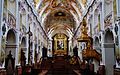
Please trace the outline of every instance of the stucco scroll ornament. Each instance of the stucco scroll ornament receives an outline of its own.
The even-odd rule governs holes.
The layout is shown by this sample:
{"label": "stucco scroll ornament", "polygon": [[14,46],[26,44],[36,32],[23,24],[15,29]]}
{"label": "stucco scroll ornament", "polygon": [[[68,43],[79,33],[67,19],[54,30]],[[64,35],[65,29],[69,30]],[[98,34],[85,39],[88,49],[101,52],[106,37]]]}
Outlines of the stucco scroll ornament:
{"label": "stucco scroll ornament", "polygon": [[105,3],[110,4],[112,1],[113,0],[105,0]]}
{"label": "stucco scroll ornament", "polygon": [[111,23],[112,19],[112,15],[110,15],[106,17],[104,21],[105,25],[106,26],[111,25],[112,21]]}

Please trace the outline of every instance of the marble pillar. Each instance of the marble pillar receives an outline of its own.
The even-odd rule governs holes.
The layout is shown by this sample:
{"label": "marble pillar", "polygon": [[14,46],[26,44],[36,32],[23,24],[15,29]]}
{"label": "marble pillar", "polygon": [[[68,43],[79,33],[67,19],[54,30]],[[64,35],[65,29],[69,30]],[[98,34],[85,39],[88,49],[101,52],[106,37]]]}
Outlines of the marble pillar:
{"label": "marble pillar", "polygon": [[115,61],[114,57],[115,59],[114,51],[115,53],[114,48],[114,44],[112,43],[105,43],[103,44],[104,48],[102,51],[102,57],[103,63],[105,66],[105,75],[114,75],[114,69]]}

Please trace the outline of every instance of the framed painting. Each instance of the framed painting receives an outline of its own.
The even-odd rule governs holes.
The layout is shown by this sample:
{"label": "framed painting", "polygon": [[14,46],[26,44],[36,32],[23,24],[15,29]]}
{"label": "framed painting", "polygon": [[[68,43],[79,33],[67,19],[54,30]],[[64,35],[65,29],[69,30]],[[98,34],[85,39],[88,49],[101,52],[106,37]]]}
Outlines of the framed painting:
{"label": "framed painting", "polygon": [[57,50],[64,50],[64,40],[62,39],[58,39],[57,42]]}
{"label": "framed painting", "polygon": [[54,38],[54,48],[55,54],[59,55],[63,55],[67,54],[67,37],[63,34],[57,34]]}

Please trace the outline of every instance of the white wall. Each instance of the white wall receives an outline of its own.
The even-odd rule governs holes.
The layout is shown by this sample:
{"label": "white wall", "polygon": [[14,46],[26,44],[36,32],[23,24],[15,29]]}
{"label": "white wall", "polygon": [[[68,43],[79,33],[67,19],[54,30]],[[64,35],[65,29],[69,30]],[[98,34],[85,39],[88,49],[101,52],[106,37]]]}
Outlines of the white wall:
{"label": "white wall", "polygon": [[120,17],[120,0],[116,0],[117,4],[116,2],[117,6],[117,16]]}

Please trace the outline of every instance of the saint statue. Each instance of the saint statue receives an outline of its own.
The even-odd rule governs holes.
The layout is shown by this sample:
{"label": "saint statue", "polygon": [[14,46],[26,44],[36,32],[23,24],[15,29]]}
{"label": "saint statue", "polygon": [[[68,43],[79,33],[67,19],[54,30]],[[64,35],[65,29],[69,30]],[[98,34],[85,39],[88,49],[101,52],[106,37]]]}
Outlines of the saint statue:
{"label": "saint statue", "polygon": [[6,60],[5,58],[5,67],[7,75],[14,75],[14,58],[12,56],[11,51],[9,51],[9,55],[8,53]]}

